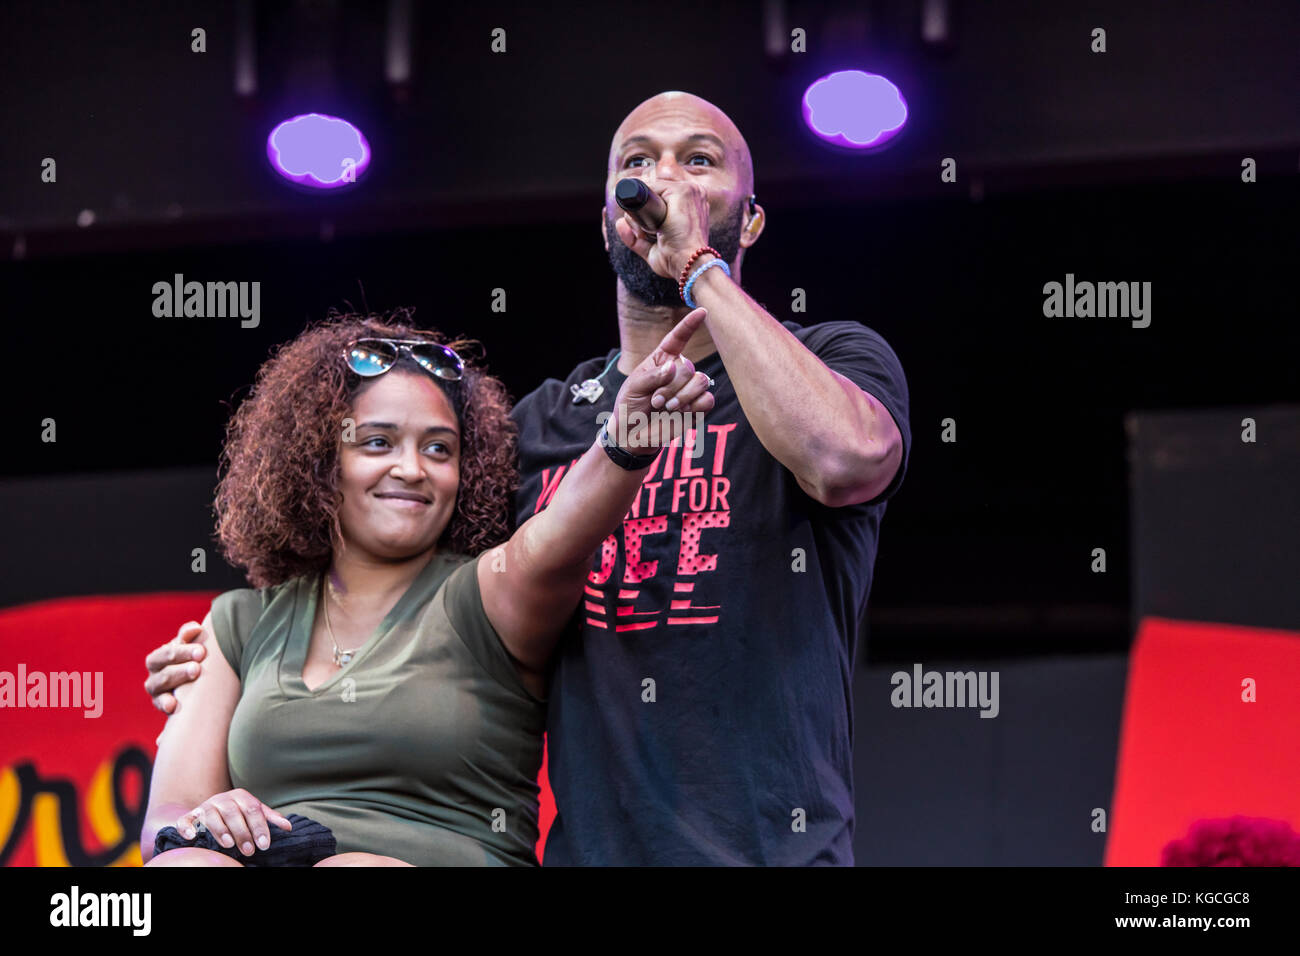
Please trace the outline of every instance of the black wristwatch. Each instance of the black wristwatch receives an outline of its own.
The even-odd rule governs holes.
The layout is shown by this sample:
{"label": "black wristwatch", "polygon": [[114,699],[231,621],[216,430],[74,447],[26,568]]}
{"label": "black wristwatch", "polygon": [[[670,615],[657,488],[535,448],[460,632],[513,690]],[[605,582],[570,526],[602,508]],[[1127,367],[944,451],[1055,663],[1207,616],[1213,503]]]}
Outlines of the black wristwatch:
{"label": "black wristwatch", "polygon": [[659,454],[657,450],[652,455],[636,455],[629,452],[617,445],[608,433],[607,429],[609,418],[600,428],[597,438],[600,444],[610,459],[617,465],[626,470],[633,471],[648,467],[656,461]]}

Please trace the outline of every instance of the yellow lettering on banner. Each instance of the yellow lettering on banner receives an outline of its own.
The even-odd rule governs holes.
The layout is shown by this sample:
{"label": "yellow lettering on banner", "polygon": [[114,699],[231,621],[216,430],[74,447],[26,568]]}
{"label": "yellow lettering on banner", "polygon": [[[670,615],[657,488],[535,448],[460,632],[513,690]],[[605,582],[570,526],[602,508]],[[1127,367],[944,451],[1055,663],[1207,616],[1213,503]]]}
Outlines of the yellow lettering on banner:
{"label": "yellow lettering on banner", "polygon": [[[140,768],[138,761],[147,759],[141,751],[132,747],[98,765],[86,790],[84,818],[97,846],[83,849],[83,812],[77,787],[64,780],[44,780],[29,763],[0,767],[0,847],[8,858],[29,833],[35,865],[45,867],[70,867],[73,858],[84,862],[78,865],[102,865],[114,867],[142,866],[143,861],[138,842],[127,833],[126,824],[118,817],[114,791],[114,767],[121,760]],[[65,830],[61,812],[63,800],[70,788],[73,805],[69,830]],[[26,807],[24,830],[16,833],[15,828]]]}
{"label": "yellow lettering on banner", "polygon": [[30,827],[33,838],[36,865],[40,867],[67,867],[71,865],[67,859],[59,823],[59,800],[54,794],[40,793],[32,798],[31,806]]}
{"label": "yellow lettering on banner", "polygon": [[[94,774],[88,792],[86,809],[91,828],[100,845],[106,848],[114,846],[124,839],[125,832],[117,815],[113,800],[112,787],[113,760],[104,760]],[[107,865],[111,867],[142,866],[143,861],[138,842],[132,840],[123,853]]]}
{"label": "yellow lettering on banner", "polygon": [[7,766],[0,769],[0,847],[6,846],[10,839],[21,805],[20,785],[17,776],[11,768]]}

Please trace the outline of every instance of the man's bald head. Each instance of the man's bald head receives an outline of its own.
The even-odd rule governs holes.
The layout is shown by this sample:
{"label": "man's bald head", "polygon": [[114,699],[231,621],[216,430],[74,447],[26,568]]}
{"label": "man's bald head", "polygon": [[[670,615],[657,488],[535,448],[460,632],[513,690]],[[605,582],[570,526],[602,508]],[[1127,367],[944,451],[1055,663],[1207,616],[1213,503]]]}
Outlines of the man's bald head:
{"label": "man's bald head", "polygon": [[[747,197],[755,191],[752,159],[747,143],[737,127],[723,111],[703,98],[683,91],[665,91],[649,98],[632,110],[620,125],[612,140],[607,165],[608,177],[617,178],[628,139],[634,136],[647,136],[661,146],[670,146],[678,163],[690,158],[678,153],[679,141],[685,147],[684,137],[693,134],[712,134],[722,141],[725,164],[732,167],[738,192]],[[707,145],[708,140],[693,141]]]}
{"label": "man's bald head", "polygon": [[[667,91],[647,99],[628,114],[614,135],[608,159],[603,229],[612,268],[630,295],[650,306],[680,308],[681,300],[675,278],[658,276],[641,256],[629,249],[616,233],[615,220],[623,214],[612,197],[616,182],[626,176],[645,175],[634,170],[656,166],[654,178],[658,178],[670,154],[676,176],[700,182],[707,190],[711,206],[708,239],[739,282],[741,261],[745,249],[756,241],[763,228],[763,210],[757,206],[747,210],[749,197],[754,193],[753,168],[749,148],[738,128],[724,112],[699,96],[679,91]],[[702,156],[706,163],[694,161]]]}

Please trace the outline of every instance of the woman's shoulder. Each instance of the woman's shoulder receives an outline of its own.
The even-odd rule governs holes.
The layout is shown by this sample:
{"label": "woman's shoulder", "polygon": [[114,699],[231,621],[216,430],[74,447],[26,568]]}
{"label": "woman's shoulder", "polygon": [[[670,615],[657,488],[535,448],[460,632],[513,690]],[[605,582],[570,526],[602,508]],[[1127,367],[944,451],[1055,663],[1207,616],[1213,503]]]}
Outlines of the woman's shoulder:
{"label": "woman's shoulder", "polygon": [[422,627],[431,621],[428,615],[435,614],[443,608],[449,590],[457,591],[463,588],[467,572],[472,578],[475,560],[472,556],[450,551],[438,551],[428,562],[390,612],[394,619],[419,619]]}
{"label": "woman's shoulder", "polygon": [[449,593],[457,593],[463,589],[468,581],[475,580],[475,568],[478,558],[467,554],[455,552],[441,552],[431,563],[426,582],[426,595],[435,606],[444,604]]}
{"label": "woman's shoulder", "polygon": [[292,603],[297,589],[308,576],[302,575],[274,585],[259,588],[249,587],[228,590],[216,596],[211,603],[212,628],[218,645],[232,665],[237,671],[248,641],[257,623],[268,610],[285,602]]}
{"label": "woman's shoulder", "polygon": [[426,582],[428,605],[439,612],[439,616],[456,627],[460,622],[460,610],[472,607],[478,594],[477,557],[458,552],[442,552],[433,560]]}

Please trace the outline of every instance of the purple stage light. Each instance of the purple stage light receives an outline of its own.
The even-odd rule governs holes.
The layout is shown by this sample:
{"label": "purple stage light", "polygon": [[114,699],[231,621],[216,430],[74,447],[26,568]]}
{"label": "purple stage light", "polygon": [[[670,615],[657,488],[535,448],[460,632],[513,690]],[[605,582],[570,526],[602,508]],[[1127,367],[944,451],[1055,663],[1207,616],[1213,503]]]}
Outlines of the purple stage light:
{"label": "purple stage light", "polygon": [[341,118],[309,112],[283,121],[272,130],[267,139],[267,155],[272,165],[281,176],[302,185],[319,189],[332,189],[352,184],[359,180],[369,165],[371,153],[368,143],[358,128]]}
{"label": "purple stage light", "polygon": [[856,70],[847,70],[832,73],[812,83],[804,94],[802,105],[804,121],[816,135],[830,143],[856,149],[868,149],[881,146],[897,135],[906,122],[908,113],[906,103],[897,87],[885,77]]}

